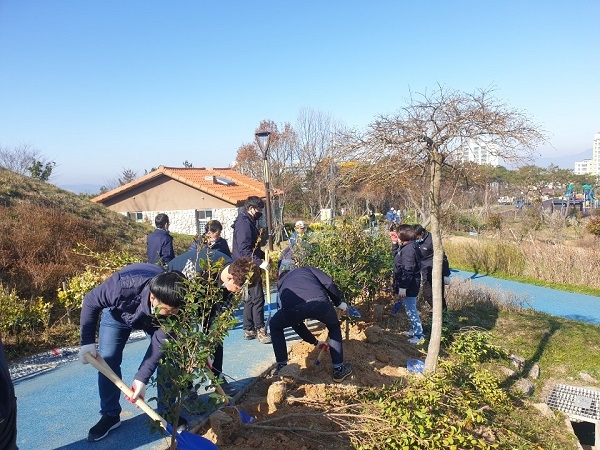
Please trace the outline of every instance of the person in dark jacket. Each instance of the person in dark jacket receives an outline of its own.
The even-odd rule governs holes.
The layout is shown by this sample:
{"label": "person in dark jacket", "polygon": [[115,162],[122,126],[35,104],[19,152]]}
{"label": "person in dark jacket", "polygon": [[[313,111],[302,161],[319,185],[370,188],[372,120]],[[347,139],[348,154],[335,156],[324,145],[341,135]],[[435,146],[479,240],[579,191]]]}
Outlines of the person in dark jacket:
{"label": "person in dark jacket", "polygon": [[402,224],[397,227],[397,234],[399,242],[399,248],[394,257],[394,270],[393,274],[394,282],[394,290],[398,295],[398,302],[403,303],[407,315],[411,324],[411,330],[403,333],[409,338],[409,343],[416,344],[421,344],[424,340],[423,330],[416,304],[421,282],[421,255],[418,247],[415,241],[415,233],[413,227],[407,224]]}
{"label": "person in dark jacket", "polygon": [[17,450],[16,440],[17,436],[17,400],[15,396],[13,383],[10,375],[2,341],[0,340],[0,449],[13,450]]}
{"label": "person in dark jacket", "polygon": [[[164,316],[177,313],[184,300],[184,275],[179,272],[167,272],[157,264],[139,263],[127,266],[115,273],[85,295],[82,306],[80,321],[81,340],[80,361],[86,365],[84,355],[89,352],[95,357],[97,353],[101,355],[114,372],[121,378],[121,364],[124,348],[132,330],[144,330],[150,339],[150,344],[132,384],[133,395],[130,401],[134,401],[139,397],[144,399],[147,383],[158,366],[163,354],[160,350],[167,336],[156,319],[156,314]],[[112,430],[120,425],[120,389],[99,372],[98,381],[102,419],[89,431],[88,441],[96,441],[102,439]],[[98,334],[98,350],[96,350],[96,331],[99,318],[100,322]],[[158,397],[163,399],[163,388],[158,385]],[[165,411],[167,406],[159,403],[158,408],[159,412]]]}
{"label": "person in dark jacket", "polygon": [[[418,245],[422,256],[421,267],[421,287],[424,300],[432,307],[433,305],[432,279],[433,265],[433,257],[434,255],[432,237],[430,233],[420,224],[415,224],[414,227],[416,237],[416,241]],[[451,275],[448,259],[444,253],[443,258],[442,275],[444,278],[444,283],[442,283],[442,307],[443,311],[447,311],[447,305],[445,297],[445,286],[447,278]]]}
{"label": "person in dark jacket", "polygon": [[173,239],[168,230],[170,224],[168,216],[165,214],[161,213],[156,216],[155,221],[156,228],[154,232],[147,235],[147,263],[165,265],[175,257],[173,245]]}
{"label": "person in dark jacket", "polygon": [[[245,202],[243,209],[239,214],[232,225],[233,235],[232,256],[234,260],[244,257],[251,257],[260,269],[268,270],[269,266],[264,253],[260,248],[258,222],[262,216],[265,204],[262,199],[256,196],[250,196]],[[266,344],[271,343],[271,339],[265,327],[264,312],[265,297],[261,277],[261,282],[249,287],[247,296],[244,302],[243,320],[244,338],[248,340],[257,338],[260,343]]]}
{"label": "person in dark jacket", "polygon": [[[250,258],[241,258],[234,262],[231,257],[221,252],[204,247],[199,250],[191,250],[178,256],[168,263],[168,270],[182,272],[188,279],[192,279],[198,275],[207,277],[205,261],[212,264],[221,263],[221,272],[219,276],[222,283],[223,296],[221,301],[213,306],[210,312],[207,327],[204,331],[207,332],[217,314],[225,308],[232,308],[231,294],[240,291],[249,272],[253,272],[249,284],[251,285],[259,280],[259,270]],[[215,349],[211,369],[215,377],[223,379],[221,384],[227,394],[233,393],[227,382],[223,377],[223,345],[221,342]]]}
{"label": "person in dark jacket", "polygon": [[217,220],[210,220],[205,226],[205,234],[201,237],[194,239],[189,249],[190,250],[196,250],[203,247],[221,252],[231,258],[231,252],[227,240],[221,237],[222,230],[223,228],[221,222]]}
{"label": "person in dark jacket", "polygon": [[[273,348],[277,364],[275,374],[287,364],[287,348],[285,339],[284,328],[291,327],[306,342],[314,345],[320,349],[324,347],[329,348],[333,367],[333,380],[340,383],[353,372],[350,364],[344,364],[343,355],[341,326],[334,306],[343,311],[347,309],[346,303],[342,301],[341,293],[333,280],[326,274],[317,268],[310,266],[295,268],[291,266],[281,266],[277,287],[279,298],[280,308],[273,316],[270,322],[270,328]],[[303,321],[307,319],[313,319],[324,323],[329,333],[328,343],[320,341],[310,332]]]}

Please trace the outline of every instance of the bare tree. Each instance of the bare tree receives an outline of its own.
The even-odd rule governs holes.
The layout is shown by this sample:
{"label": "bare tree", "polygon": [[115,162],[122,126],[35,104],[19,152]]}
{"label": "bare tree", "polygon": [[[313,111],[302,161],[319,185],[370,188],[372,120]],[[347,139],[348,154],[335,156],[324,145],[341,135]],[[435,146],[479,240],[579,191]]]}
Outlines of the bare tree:
{"label": "bare tree", "polygon": [[11,148],[0,146],[0,165],[12,171],[23,175],[27,175],[44,181],[48,181],[56,164],[54,161],[50,161],[36,148],[29,144],[22,144]]}
{"label": "bare tree", "polygon": [[335,120],[329,115],[322,112],[308,109],[301,109],[298,115],[296,129],[298,140],[298,166],[302,168],[305,175],[305,194],[312,216],[316,213],[315,208],[322,209],[328,205],[334,212],[336,208],[335,196],[336,190],[341,181],[338,177],[339,171],[339,165],[342,160],[343,153],[338,136],[345,134],[343,124]]}
{"label": "bare tree", "polygon": [[376,179],[399,178],[400,174],[416,169],[428,176],[427,199],[431,213],[431,230],[434,248],[433,289],[433,307],[432,330],[425,366],[425,372],[436,372],[441,340],[442,322],[442,270],[443,246],[439,219],[442,212],[441,186],[444,176],[454,176],[454,170],[460,170],[461,149],[470,138],[481,142],[505,160],[517,163],[528,160],[535,146],[544,141],[544,135],[523,112],[511,108],[492,96],[493,89],[479,90],[472,94],[451,90],[439,85],[436,91],[410,97],[407,105],[403,107],[394,115],[378,117],[368,128],[364,136],[353,141],[352,145],[361,161],[372,163],[375,173],[370,176]]}

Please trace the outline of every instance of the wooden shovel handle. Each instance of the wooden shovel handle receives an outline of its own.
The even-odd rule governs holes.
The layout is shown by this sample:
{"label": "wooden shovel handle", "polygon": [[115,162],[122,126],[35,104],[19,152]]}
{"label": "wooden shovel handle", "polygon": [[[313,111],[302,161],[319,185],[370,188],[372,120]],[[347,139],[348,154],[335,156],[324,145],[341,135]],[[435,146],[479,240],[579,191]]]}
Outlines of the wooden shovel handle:
{"label": "wooden shovel handle", "polygon": [[[133,392],[114,372],[108,365],[104,359],[98,354],[95,359],[89,352],[84,355],[85,360],[98,370],[101,373],[118,387],[127,397],[132,398],[133,396]],[[142,399],[138,398],[134,403],[139,407],[151,418],[156,421],[160,422],[161,426],[165,429],[167,428],[167,422],[157,413]]]}

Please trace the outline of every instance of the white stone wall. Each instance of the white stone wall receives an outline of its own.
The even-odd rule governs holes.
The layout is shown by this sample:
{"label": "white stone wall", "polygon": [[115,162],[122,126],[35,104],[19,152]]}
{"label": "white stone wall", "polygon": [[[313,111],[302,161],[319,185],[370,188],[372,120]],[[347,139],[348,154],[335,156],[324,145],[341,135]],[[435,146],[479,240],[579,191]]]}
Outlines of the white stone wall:
{"label": "white stone wall", "polygon": [[[164,213],[168,215],[170,223],[169,230],[176,233],[188,234],[192,236],[197,233],[196,218],[196,210],[190,210],[156,211],[143,211],[143,221],[149,223],[154,227],[154,220],[157,214]],[[212,219],[221,221],[223,228],[222,237],[227,240],[231,248],[233,235],[231,226],[238,214],[238,207],[232,207],[234,208],[212,209]],[[128,213],[122,213],[124,216]]]}

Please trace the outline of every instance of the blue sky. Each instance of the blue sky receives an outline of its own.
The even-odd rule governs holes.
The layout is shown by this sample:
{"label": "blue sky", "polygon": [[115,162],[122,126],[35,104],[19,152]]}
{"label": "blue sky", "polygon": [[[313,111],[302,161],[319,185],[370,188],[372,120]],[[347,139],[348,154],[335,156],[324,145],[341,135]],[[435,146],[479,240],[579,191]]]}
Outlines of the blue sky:
{"label": "blue sky", "polygon": [[401,0],[379,1],[258,1],[52,0],[0,0],[0,146],[9,147],[29,143],[57,165],[51,182],[59,185],[102,184],[117,177],[124,168],[142,172],[158,165],[179,166],[187,159],[196,167],[227,167],[235,158],[239,146],[252,141],[255,128],[264,119],[295,124],[299,110],[306,108],[325,113],[350,127],[363,129],[379,115],[396,112],[406,102],[410,92],[432,91],[439,85],[469,92],[494,85],[497,97],[526,112],[550,134],[550,144],[538,151],[544,157],[572,155],[591,149],[594,134],[600,131],[600,1],[452,1],[406,2]]}

